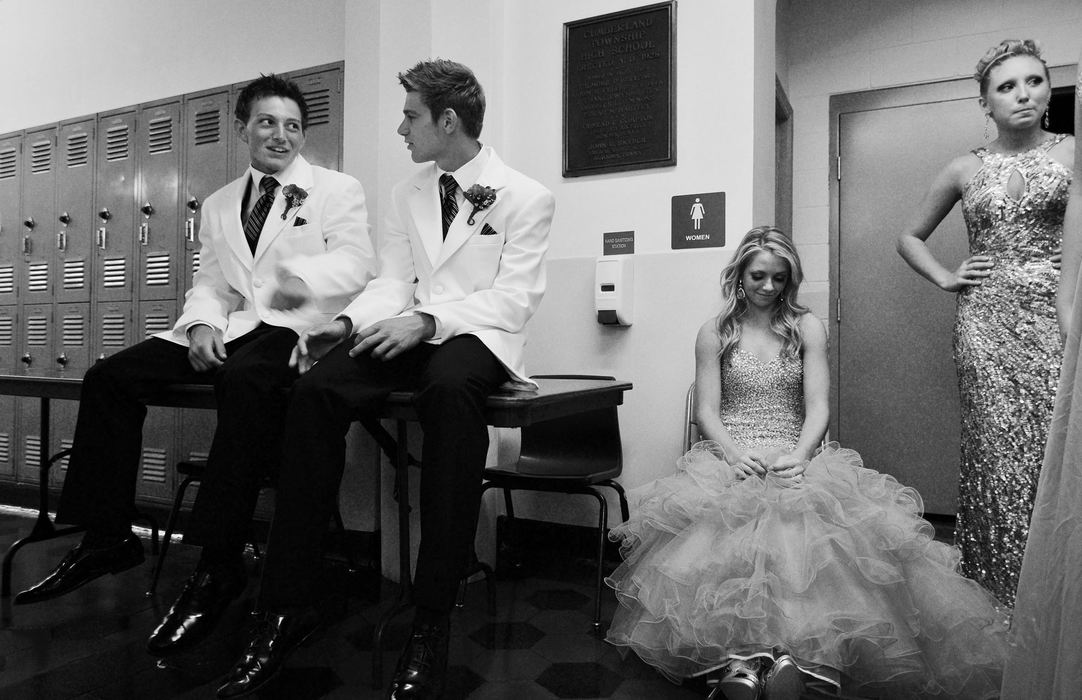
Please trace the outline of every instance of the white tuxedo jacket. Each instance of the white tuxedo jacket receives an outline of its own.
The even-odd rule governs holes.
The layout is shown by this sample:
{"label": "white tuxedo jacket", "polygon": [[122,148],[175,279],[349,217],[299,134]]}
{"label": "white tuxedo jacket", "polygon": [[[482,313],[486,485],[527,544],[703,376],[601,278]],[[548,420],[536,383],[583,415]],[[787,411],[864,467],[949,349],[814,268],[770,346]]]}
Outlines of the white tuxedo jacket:
{"label": "white tuxedo jacket", "polygon": [[436,318],[437,335],[427,342],[438,344],[461,334],[473,334],[485,344],[508,370],[513,380],[530,384],[524,369],[525,325],[535,311],[544,293],[546,280],[544,261],[555,203],[552,193],[539,183],[506,166],[490,148],[489,159],[477,183],[496,189],[496,201],[468,222],[473,206],[464,202],[443,241],[437,170],[433,163],[394,187],[386,228],[381,234],[379,247],[380,273],[341,314],[350,318],[356,331],[395,315],[423,312]]}
{"label": "white tuxedo jacket", "polygon": [[[263,323],[300,332],[315,324],[329,321],[339,314],[375,274],[376,259],[370,238],[364,192],[358,180],[339,172],[312,165],[298,155],[288,181],[282,182],[259,238],[254,257],[250,249],[241,224],[241,204],[249,177],[248,173],[208,196],[202,208],[199,235],[201,246],[199,267],[193,277],[193,287],[186,294],[183,312],[173,329],[157,336],[187,346],[187,328],[196,323],[205,323],[221,331],[225,342],[241,337]],[[307,284],[314,301],[294,310],[283,311],[267,307],[278,286],[280,274],[297,276]],[[290,183],[307,190],[308,196],[299,207],[290,208],[283,219],[286,203],[282,190]]]}

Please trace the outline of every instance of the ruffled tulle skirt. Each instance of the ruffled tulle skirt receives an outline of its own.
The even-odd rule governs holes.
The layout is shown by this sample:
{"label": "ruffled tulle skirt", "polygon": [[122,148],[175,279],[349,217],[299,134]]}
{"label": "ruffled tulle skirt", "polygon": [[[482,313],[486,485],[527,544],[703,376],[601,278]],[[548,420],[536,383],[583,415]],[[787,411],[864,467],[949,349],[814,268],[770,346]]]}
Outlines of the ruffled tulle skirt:
{"label": "ruffled tulle skirt", "polygon": [[773,477],[738,480],[732,467],[714,456],[714,443],[699,443],[681,459],[677,473],[631,492],[638,504],[629,521],[615,528],[609,536],[620,541],[624,561],[607,581],[616,591],[620,603],[608,633],[608,641],[629,648],[674,681],[717,669],[733,657],[749,657],[779,649],[787,650],[804,670],[816,676],[831,668],[841,673],[845,690],[871,689],[879,697],[934,695],[974,698],[997,697],[1006,653],[1006,622],[990,593],[957,573],[959,550],[933,540],[933,527],[923,519],[920,495],[888,476],[863,467],[858,453],[831,445],[817,453],[800,482]]}

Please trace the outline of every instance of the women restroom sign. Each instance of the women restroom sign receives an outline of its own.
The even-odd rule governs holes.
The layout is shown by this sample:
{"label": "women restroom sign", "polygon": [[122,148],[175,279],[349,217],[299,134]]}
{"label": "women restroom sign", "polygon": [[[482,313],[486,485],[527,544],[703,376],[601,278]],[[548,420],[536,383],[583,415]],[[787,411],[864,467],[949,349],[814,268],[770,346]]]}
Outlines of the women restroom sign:
{"label": "women restroom sign", "polygon": [[672,249],[712,247],[723,247],[725,243],[725,192],[720,192],[672,196],[672,234],[671,245]]}

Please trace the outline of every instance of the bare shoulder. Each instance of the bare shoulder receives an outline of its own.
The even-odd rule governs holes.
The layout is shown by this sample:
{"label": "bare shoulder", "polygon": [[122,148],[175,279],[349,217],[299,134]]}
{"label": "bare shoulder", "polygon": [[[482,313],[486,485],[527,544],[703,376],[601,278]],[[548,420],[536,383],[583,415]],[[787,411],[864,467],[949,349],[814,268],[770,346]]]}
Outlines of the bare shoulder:
{"label": "bare shoulder", "polygon": [[1048,155],[1053,159],[1069,169],[1073,168],[1075,157],[1075,136],[1068,135],[1049,150]]}
{"label": "bare shoulder", "polygon": [[716,353],[720,346],[720,340],[718,334],[716,322],[716,318],[711,318],[703,323],[697,334],[696,343],[696,352],[711,352]]}
{"label": "bare shoulder", "polygon": [[964,187],[980,168],[982,163],[981,158],[971,151],[955,158],[947,164],[941,173],[940,177],[952,183],[957,190],[961,191]]}
{"label": "bare shoulder", "polygon": [[811,312],[805,312],[799,319],[801,333],[805,344],[808,345],[824,345],[826,341],[826,332],[823,322]]}

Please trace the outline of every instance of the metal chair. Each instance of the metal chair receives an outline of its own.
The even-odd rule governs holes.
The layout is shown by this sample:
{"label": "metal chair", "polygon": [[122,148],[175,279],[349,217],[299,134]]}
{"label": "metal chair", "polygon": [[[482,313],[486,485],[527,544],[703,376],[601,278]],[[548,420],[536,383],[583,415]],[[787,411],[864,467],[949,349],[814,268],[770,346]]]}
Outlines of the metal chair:
{"label": "metal chair", "polygon": [[[612,488],[618,494],[623,520],[629,519],[629,509],[624,490],[615,479],[622,471],[622,451],[617,410],[615,406],[563,418],[540,422],[522,428],[520,455],[516,463],[485,468],[483,489],[503,489],[509,526],[515,518],[511,490],[526,490],[589,495],[597,500],[599,508],[597,531],[597,562],[595,604],[593,624],[595,631],[600,630],[600,613],[603,578],[603,558],[608,522],[608,508],[604,493],[598,487]],[[538,375],[538,378],[571,379],[614,379],[606,376],[570,375]]]}

